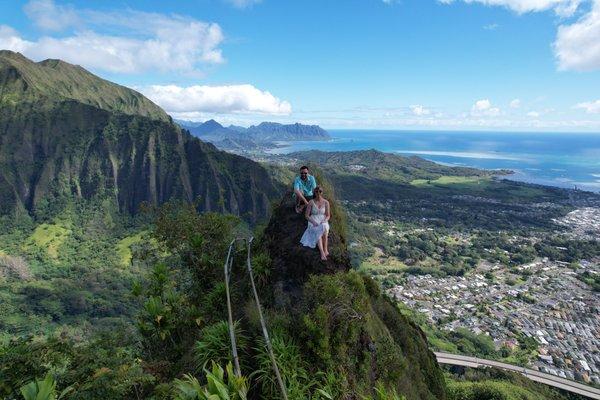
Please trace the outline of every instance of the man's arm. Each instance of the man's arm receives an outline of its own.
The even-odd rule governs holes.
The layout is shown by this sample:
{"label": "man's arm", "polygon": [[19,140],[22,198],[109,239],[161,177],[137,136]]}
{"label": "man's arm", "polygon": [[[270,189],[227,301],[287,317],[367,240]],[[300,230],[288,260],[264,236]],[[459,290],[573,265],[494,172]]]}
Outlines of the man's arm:
{"label": "man's arm", "polygon": [[308,202],[304,196],[301,190],[295,188],[295,190],[294,190],[296,195],[305,205],[309,203]]}
{"label": "man's arm", "polygon": [[296,179],[294,182],[294,191],[297,197],[302,201],[304,205],[308,204],[308,202],[304,196],[302,191],[300,188],[300,184],[299,184]]}

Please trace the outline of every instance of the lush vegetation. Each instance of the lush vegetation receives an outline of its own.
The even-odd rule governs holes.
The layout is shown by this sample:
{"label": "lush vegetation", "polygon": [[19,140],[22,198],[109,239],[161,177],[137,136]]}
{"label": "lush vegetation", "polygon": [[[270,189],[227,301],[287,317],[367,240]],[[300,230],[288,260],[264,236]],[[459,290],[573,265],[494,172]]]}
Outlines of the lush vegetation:
{"label": "lush vegetation", "polygon": [[102,79],[79,67],[60,60],[47,60],[36,63],[19,54],[6,50],[0,50],[0,81],[4,83],[0,95],[0,105],[12,105],[22,102],[35,102],[46,101],[57,102],[67,100],[73,100],[105,110],[133,115],[140,115],[167,121],[171,118],[159,107],[141,94],[130,89]]}
{"label": "lush vegetation", "polygon": [[[3,217],[0,234],[1,249],[0,262],[0,309],[3,317],[0,321],[0,338],[5,341],[14,336],[56,334],[63,332],[73,335],[87,336],[98,329],[114,327],[129,323],[136,315],[138,302],[131,294],[131,284],[142,272],[143,266],[137,261],[124,264],[117,250],[124,248],[119,238],[135,237],[146,224],[142,215],[133,218],[118,212],[115,205],[109,201],[89,202],[71,202],[63,211],[53,216],[39,212],[36,219],[26,216],[18,218]],[[131,252],[153,248],[152,241],[132,243],[127,249]]]}
{"label": "lush vegetation", "polygon": [[[221,264],[230,240],[242,227],[236,217],[210,213],[199,213],[192,204],[168,203],[162,207],[148,210],[155,223],[148,225],[141,219],[109,228],[94,226],[94,240],[84,236],[80,243],[73,240],[108,210],[83,204],[46,222],[47,226],[63,226],[65,230],[23,226],[4,235],[14,243],[4,250],[10,255],[24,242],[25,258],[40,257],[27,281],[11,275],[3,281],[14,292],[26,292],[20,304],[14,299],[13,319],[30,320],[33,315],[44,319],[36,336],[34,326],[25,326],[23,335],[13,324],[5,327],[5,342],[0,348],[0,394],[8,399],[19,398],[21,391],[42,391],[47,385],[55,399],[61,394],[65,399],[172,398],[247,398],[276,399],[280,396],[244,273],[244,248],[236,249],[232,292],[243,378],[232,377],[229,333],[227,327]],[[273,267],[261,241],[257,241],[254,256],[256,279],[262,294],[276,358],[290,399],[325,399],[358,396],[377,399],[399,398],[444,398],[443,380],[415,327],[384,298],[372,280],[355,272],[313,277],[305,283],[302,296],[294,306],[279,307],[270,274]],[[110,276],[112,271],[128,277],[121,290],[112,286],[112,306],[122,306],[128,298],[130,310],[105,321],[97,313],[98,292],[87,293],[86,276],[76,264],[85,262],[78,257],[85,257],[94,276]],[[34,241],[23,240],[33,235],[43,238],[42,243],[56,243],[56,257]],[[131,244],[132,260],[126,267],[123,262],[123,243]],[[20,315],[17,309],[23,306],[32,307],[30,314]],[[47,240],[40,232],[50,232],[61,240]],[[80,305],[78,317],[72,316],[74,304]],[[137,240],[140,235],[151,235],[151,240]],[[83,330],[87,320],[98,322]],[[58,268],[62,279],[51,275]],[[71,285],[81,285],[77,292]],[[71,300],[74,292],[81,296]]]}

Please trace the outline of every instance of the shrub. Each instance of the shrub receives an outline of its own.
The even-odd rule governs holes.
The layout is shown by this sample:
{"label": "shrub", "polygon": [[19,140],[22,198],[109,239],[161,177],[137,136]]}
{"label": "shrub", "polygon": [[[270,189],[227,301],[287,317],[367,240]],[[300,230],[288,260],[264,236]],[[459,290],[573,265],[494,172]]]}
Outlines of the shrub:
{"label": "shrub", "polygon": [[[215,362],[220,365],[229,362],[233,361],[233,357],[228,324],[226,321],[221,321],[201,329],[200,338],[194,345],[195,362],[197,370],[201,370],[206,367],[209,361]],[[234,322],[234,328],[238,352],[242,353],[247,345],[247,338],[243,333],[238,322]],[[239,362],[243,362],[243,357],[241,357]]]}

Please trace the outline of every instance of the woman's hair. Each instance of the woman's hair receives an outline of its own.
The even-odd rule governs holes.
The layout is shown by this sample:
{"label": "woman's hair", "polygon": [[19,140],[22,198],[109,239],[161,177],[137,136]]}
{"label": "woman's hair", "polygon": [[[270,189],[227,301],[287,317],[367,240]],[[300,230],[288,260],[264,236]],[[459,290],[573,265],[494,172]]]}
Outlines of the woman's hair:
{"label": "woman's hair", "polygon": [[323,190],[321,186],[316,186],[313,191],[314,197],[316,197],[316,193],[320,191],[321,193]]}

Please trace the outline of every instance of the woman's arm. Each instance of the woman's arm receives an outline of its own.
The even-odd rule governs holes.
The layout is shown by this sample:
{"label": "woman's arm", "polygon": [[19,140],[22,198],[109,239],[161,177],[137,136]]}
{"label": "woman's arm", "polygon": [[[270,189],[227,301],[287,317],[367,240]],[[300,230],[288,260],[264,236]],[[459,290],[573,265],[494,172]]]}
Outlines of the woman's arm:
{"label": "woman's arm", "polygon": [[311,223],[315,226],[317,225],[313,218],[312,218],[311,214],[313,203],[313,201],[310,201],[307,206],[305,212],[305,218]]}
{"label": "woman's arm", "polygon": [[326,203],[326,221],[328,222],[330,219],[331,215],[330,210],[330,205],[328,200]]}

